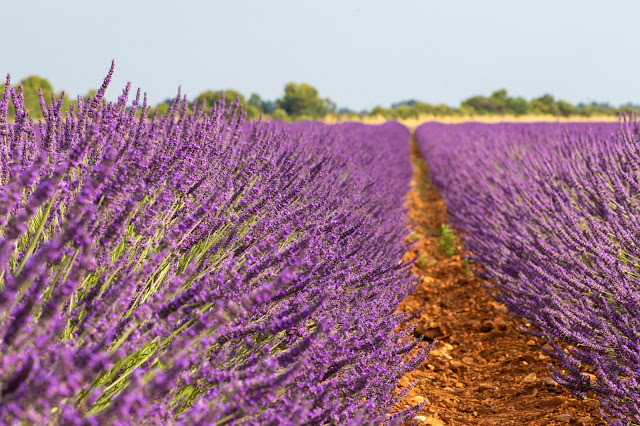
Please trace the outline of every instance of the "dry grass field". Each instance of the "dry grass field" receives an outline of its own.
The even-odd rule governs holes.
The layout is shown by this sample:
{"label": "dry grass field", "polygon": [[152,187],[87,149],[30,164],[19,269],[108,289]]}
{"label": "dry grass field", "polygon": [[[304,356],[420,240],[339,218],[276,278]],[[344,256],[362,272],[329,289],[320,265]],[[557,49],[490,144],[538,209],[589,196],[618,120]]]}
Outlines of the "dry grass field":
{"label": "dry grass field", "polygon": [[[407,119],[398,119],[398,121],[412,130],[424,122],[435,121],[443,123],[452,124],[466,122],[499,123],[500,122],[616,122],[620,119],[616,116],[611,116],[607,115],[586,117],[580,116],[561,117],[540,115],[524,115],[518,116],[498,115],[458,116],[449,116],[445,117],[441,116],[426,115]],[[329,115],[322,120],[327,123],[335,123],[347,121],[356,121],[368,124],[380,124],[389,120],[383,117],[379,116],[360,117],[353,115],[347,115],[343,116],[335,115]]]}

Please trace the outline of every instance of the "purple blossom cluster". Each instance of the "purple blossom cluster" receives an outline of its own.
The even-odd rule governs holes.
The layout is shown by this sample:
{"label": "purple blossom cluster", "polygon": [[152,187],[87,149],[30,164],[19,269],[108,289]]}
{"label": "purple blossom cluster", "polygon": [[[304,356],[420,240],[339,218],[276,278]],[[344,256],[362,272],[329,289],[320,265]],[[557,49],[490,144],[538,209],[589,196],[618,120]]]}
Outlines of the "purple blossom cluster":
{"label": "purple blossom cluster", "polygon": [[563,371],[552,369],[552,377],[580,397],[597,396],[608,422],[615,425],[640,424],[640,247],[637,239],[640,232],[640,127],[636,119],[625,120],[618,124],[494,124],[467,123],[460,125],[424,124],[415,131],[419,146],[428,164],[433,182],[447,203],[450,221],[461,233],[471,259],[476,261],[490,293],[514,313],[542,331],[527,330],[546,339],[553,349],[546,352],[560,360]]}
{"label": "purple blossom cluster", "polygon": [[[11,87],[9,77],[0,106],[0,423],[123,424],[374,424],[403,422],[411,412],[389,415],[398,378],[424,360],[428,348],[422,345],[415,356],[406,355],[419,344],[406,332],[395,332],[406,319],[394,310],[416,285],[404,260],[406,225],[403,203],[411,178],[408,129],[396,123],[373,126],[342,124],[246,122],[239,106],[190,104],[179,93],[164,116],[146,120],[149,107],[139,91],[129,104],[129,84],[115,103],[103,100],[113,67],[95,97],[85,100],[79,97],[69,113],[61,114],[62,99],[41,100],[44,122],[34,123],[25,110],[20,86]],[[15,123],[6,121],[9,102],[16,107]]]}

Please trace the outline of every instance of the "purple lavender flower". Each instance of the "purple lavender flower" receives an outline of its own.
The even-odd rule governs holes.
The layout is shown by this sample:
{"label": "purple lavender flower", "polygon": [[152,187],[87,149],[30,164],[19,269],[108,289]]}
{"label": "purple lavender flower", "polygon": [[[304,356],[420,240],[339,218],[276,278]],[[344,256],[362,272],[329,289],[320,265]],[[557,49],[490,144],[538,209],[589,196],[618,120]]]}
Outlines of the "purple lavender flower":
{"label": "purple lavender flower", "polygon": [[[403,260],[406,219],[402,205],[411,179],[408,130],[396,122],[383,125],[246,122],[241,108],[220,102],[206,113],[204,106],[191,108],[179,92],[166,115],[145,121],[149,108],[138,90],[131,110],[126,109],[130,84],[114,104],[103,99],[114,65],[94,99],[79,102],[63,118],[60,100],[42,105],[45,122],[35,126],[23,107],[20,91],[8,86],[0,104],[0,352],[0,421],[107,424],[154,423],[342,423],[375,424],[403,419],[385,416],[394,402],[393,393],[397,379],[424,359],[426,348],[411,360],[404,360],[408,342],[395,332],[404,316],[392,312],[416,284]],[[6,121],[9,97],[16,108],[16,123]]]}
{"label": "purple lavender flower", "polygon": [[640,253],[637,242],[640,220],[640,125],[634,118],[618,124],[593,123],[583,124],[489,124],[469,123],[460,125],[424,124],[415,131],[421,151],[426,158],[433,182],[447,202],[450,222],[462,232],[470,258],[481,264],[489,292],[508,307],[513,314],[522,317],[543,331],[537,335],[547,338],[566,373],[553,370],[551,376],[581,398],[595,392],[608,422],[617,425],[640,423]]}

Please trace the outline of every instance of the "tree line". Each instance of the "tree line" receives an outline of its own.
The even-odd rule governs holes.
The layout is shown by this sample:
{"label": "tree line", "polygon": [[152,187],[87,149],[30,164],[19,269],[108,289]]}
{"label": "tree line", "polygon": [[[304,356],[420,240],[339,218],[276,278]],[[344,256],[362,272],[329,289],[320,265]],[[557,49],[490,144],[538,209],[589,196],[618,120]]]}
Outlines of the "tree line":
{"label": "tree line", "polygon": [[[327,98],[321,97],[317,89],[309,84],[290,82],[285,85],[283,95],[275,100],[266,100],[254,92],[248,97],[236,90],[231,89],[201,92],[193,101],[201,105],[204,101],[208,107],[224,98],[226,102],[238,102],[243,108],[249,119],[256,119],[262,115],[278,120],[307,120],[324,118],[329,114],[347,116],[351,118],[378,116],[388,119],[407,119],[425,116],[445,117],[451,116],[508,115],[512,116],[535,115],[546,115],[559,117],[613,115],[638,109],[640,106],[629,103],[616,108],[607,103],[573,104],[563,100],[556,100],[550,93],[530,100],[519,97],[510,97],[505,89],[497,90],[489,96],[474,96],[462,101],[457,108],[444,104],[431,104],[416,100],[409,100],[393,104],[389,109],[378,105],[369,111],[365,110],[357,112],[347,108],[338,109],[336,103]],[[42,118],[39,100],[39,89],[43,91],[45,101],[50,104],[52,95],[59,97],[61,93],[55,92],[51,83],[45,78],[32,74],[21,81],[25,105],[31,116],[37,119]],[[168,99],[151,108],[149,115],[166,113],[172,99]],[[66,95],[63,105],[63,111],[69,110],[71,104],[76,103],[75,98]],[[85,99],[96,94],[96,90],[90,90],[82,97]],[[10,106],[9,117],[13,117],[13,110]],[[0,87],[0,93],[4,92],[4,83]]]}
{"label": "tree line", "polygon": [[541,115],[558,117],[618,115],[623,112],[640,109],[640,105],[629,103],[616,108],[608,103],[593,102],[588,104],[582,103],[575,105],[563,100],[556,100],[550,93],[528,101],[521,97],[510,97],[505,89],[500,89],[487,96],[474,96],[462,101],[458,107],[453,107],[443,104],[434,105],[416,100],[405,101],[395,104],[390,108],[376,107],[369,113],[391,119],[400,119],[415,118],[426,115],[433,116],[480,116],[484,115],[505,116]]}
{"label": "tree line", "polygon": [[[248,98],[236,90],[232,89],[212,91],[211,90],[200,93],[193,101],[200,105],[204,102],[210,106],[224,98],[226,103],[238,102],[242,107],[249,119],[256,119],[262,114],[278,120],[311,120],[325,117],[329,113],[336,112],[336,104],[328,98],[321,98],[317,89],[306,83],[300,83],[288,82],[285,87],[283,96],[274,101],[264,100],[257,93],[252,93]],[[151,110],[150,115],[154,114],[156,108],[159,114],[165,113],[173,99],[168,99]]]}
{"label": "tree line", "polygon": [[[236,90],[231,89],[214,91],[210,90],[201,93],[190,102],[197,102],[198,106],[205,102],[208,107],[224,98],[226,103],[237,102],[242,106],[249,119],[255,119],[262,115],[266,115],[274,119],[283,120],[297,120],[318,119],[336,111],[336,104],[328,98],[321,98],[317,89],[306,83],[297,83],[291,82],[286,84],[283,96],[274,101],[264,100],[257,93],[252,93],[248,98]],[[39,93],[41,89],[46,105],[51,103],[52,95],[59,99],[61,91],[56,92],[49,80],[37,75],[31,75],[20,81],[24,98],[25,106],[32,118],[39,119],[44,118],[41,110]],[[153,116],[156,111],[160,114],[166,113],[173,99],[167,99],[150,109],[149,116]],[[66,93],[62,107],[62,111],[69,111],[71,105],[78,102]],[[97,90],[90,90],[81,98],[85,99],[96,94]],[[11,104],[8,111],[10,119],[14,117],[15,113]],[[0,89],[0,94],[4,92],[5,84],[1,84]]]}

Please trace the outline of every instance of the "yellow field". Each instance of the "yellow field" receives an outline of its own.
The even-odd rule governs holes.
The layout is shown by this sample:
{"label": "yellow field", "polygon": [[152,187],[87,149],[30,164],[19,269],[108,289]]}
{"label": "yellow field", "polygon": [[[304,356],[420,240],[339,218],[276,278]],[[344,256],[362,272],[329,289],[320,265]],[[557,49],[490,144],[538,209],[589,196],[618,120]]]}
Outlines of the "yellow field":
{"label": "yellow field", "polygon": [[[449,117],[424,115],[416,118],[402,119],[396,120],[413,130],[419,125],[426,122],[433,121],[450,124],[466,122],[498,123],[501,122],[617,122],[620,118],[610,115],[586,117],[582,116],[561,117],[540,115],[523,115],[519,116],[497,115],[457,116],[447,116]],[[380,116],[357,117],[356,115],[348,116],[329,115],[322,120],[327,123],[333,123],[349,121],[356,121],[368,124],[380,124],[388,120]]]}

